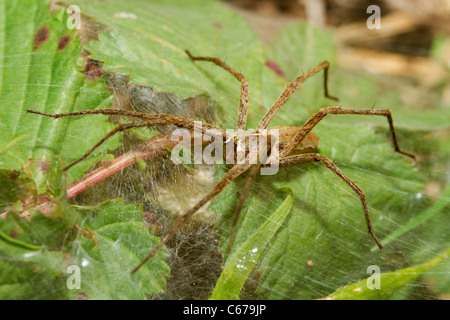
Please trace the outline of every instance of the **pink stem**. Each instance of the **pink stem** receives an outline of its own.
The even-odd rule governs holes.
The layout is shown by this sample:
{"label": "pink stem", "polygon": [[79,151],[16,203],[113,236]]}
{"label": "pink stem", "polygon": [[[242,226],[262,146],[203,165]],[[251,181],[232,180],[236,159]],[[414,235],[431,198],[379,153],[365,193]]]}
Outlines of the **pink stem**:
{"label": "pink stem", "polygon": [[169,151],[166,148],[172,148],[178,144],[178,141],[173,141],[170,139],[171,133],[167,134],[162,134],[155,137],[151,138],[144,143],[134,148],[128,152],[118,157],[108,164],[104,164],[68,186],[67,189],[67,198],[68,200],[74,197],[86,189],[116,172],[121,170],[138,162],[138,160],[159,156]]}
{"label": "pink stem", "polygon": [[[159,156],[169,151],[168,148],[174,148],[180,141],[172,141],[171,138],[172,133],[171,133],[161,134],[149,139],[144,143],[139,145],[128,152],[118,157],[108,164],[104,164],[76,181],[67,186],[67,200],[71,199],[83,191],[102,180],[119,171],[138,162],[139,160]],[[51,202],[47,201],[43,201],[33,207],[33,210],[40,211],[44,213],[50,212],[51,206]],[[24,217],[29,217],[29,209],[19,214]],[[3,219],[6,216],[7,212],[0,214]]]}

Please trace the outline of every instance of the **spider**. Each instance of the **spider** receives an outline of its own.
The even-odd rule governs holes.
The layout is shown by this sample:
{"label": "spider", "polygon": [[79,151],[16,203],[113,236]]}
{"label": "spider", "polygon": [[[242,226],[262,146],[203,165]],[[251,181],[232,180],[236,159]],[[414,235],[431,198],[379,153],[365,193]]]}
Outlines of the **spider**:
{"label": "spider", "polygon": [[[320,162],[333,172],[349,186],[356,194],[360,198],[369,234],[382,251],[383,246],[376,236],[372,227],[365,192],[351,180],[328,158],[318,153],[307,152],[318,148],[319,138],[311,131],[326,115],[333,114],[374,115],[387,117],[395,151],[402,154],[415,159],[414,155],[403,151],[399,148],[390,109],[356,109],[336,106],[322,108],[316,112],[300,127],[285,126],[275,127],[281,131],[278,147],[279,157],[279,168],[312,162]],[[218,58],[193,56],[189,51],[185,51],[188,57],[193,61],[209,61],[231,73],[241,84],[240,96],[237,121],[237,131],[244,132],[240,139],[257,134],[268,128],[269,123],[302,83],[315,74],[324,70],[324,96],[330,99],[336,100],[338,99],[328,94],[328,72],[330,65],[328,61],[323,61],[306,73],[299,76],[289,83],[261,120],[256,130],[246,130],[247,116],[249,97],[249,87],[245,76]],[[260,162],[253,164],[247,161],[243,163],[233,165],[230,169],[207,195],[177,220],[168,233],[164,235],[143,261],[136,268],[132,270],[132,274],[136,272],[163,247],[174,234],[202,207],[220,193],[231,182],[249,170],[233,221],[228,249],[230,248],[233,238],[234,230],[242,207],[251,185],[255,178],[260,167],[268,166]],[[81,157],[64,168],[64,172],[86,158],[103,143],[117,133],[136,128],[172,125],[189,130],[200,130],[194,126],[194,120],[165,114],[152,114],[132,111],[109,109],[99,109],[57,114],[49,114],[33,110],[27,110],[26,112],[56,118],[97,114],[122,116],[138,119],[142,121],[118,125],[106,135]],[[216,130],[226,138],[226,134],[224,130],[215,126],[204,123],[200,129],[204,134],[209,130]],[[235,149],[238,142],[235,140]],[[243,157],[249,157],[248,153]]]}

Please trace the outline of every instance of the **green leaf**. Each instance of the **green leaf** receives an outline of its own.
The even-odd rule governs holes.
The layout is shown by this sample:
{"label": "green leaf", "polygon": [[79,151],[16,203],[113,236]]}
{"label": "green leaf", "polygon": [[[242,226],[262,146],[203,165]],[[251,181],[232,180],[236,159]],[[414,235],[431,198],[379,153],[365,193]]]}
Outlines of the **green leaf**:
{"label": "green leaf", "polygon": [[67,289],[64,278],[67,261],[64,261],[64,251],[63,247],[67,245],[65,241],[70,227],[67,220],[56,218],[50,218],[40,214],[33,215],[30,221],[19,217],[10,211],[5,218],[0,219],[0,299],[62,299],[67,298]]}
{"label": "green leaf", "polygon": [[[64,299],[68,298],[66,285],[63,253],[43,250],[37,251],[15,246],[9,245],[0,240],[0,299],[5,300],[11,300]],[[5,252],[14,252],[11,254],[5,254]]]}
{"label": "green leaf", "polygon": [[2,240],[7,242],[13,245],[27,249],[31,250],[36,251],[43,249],[43,247],[30,244],[24,242],[11,237],[7,235],[0,231],[0,238],[2,238]]}
{"label": "green leaf", "polygon": [[[217,1],[206,1],[197,0],[168,2],[160,0],[152,1],[132,0],[128,2],[117,0],[110,1],[108,5],[102,3],[85,0],[78,0],[73,2],[78,5],[83,13],[108,26],[110,30],[99,33],[99,41],[92,41],[87,46],[92,58],[105,62],[105,70],[130,75],[130,83],[149,85],[156,91],[167,91],[176,93],[179,99],[190,97],[203,93],[219,103],[221,108],[238,105],[240,84],[234,77],[211,63],[193,63],[183,51],[188,50],[194,55],[221,57],[230,65],[244,73],[249,81],[252,92],[250,119],[261,102],[262,95],[259,83],[263,65],[262,42],[251,32],[246,22],[235,13],[226,9],[225,5]],[[227,127],[235,127],[237,109],[234,110],[221,119]],[[128,13],[128,18],[120,17],[120,13]]]}
{"label": "green leaf", "polygon": [[[41,213],[37,213],[32,215],[29,221],[11,213],[8,213],[7,217],[2,222],[1,229],[4,236],[2,238],[7,241],[31,250],[38,250],[42,249],[44,245],[49,250],[60,250],[64,240],[67,235],[67,230],[72,227],[69,219],[53,218],[48,217]],[[6,235],[8,234],[13,234],[13,237]]]}
{"label": "green leaf", "polygon": [[[394,231],[381,241],[382,244],[385,245],[396,239],[406,233],[410,232],[414,229],[424,224],[435,216],[440,215],[444,216],[445,214],[444,209],[450,205],[450,185],[447,185],[446,189],[444,190],[439,199],[435,202],[433,206],[425,210],[411,219],[411,220],[401,227]],[[372,247],[372,251],[377,249],[374,247]]]}
{"label": "green leaf", "polygon": [[10,206],[11,206],[18,200],[23,188],[23,184],[19,177],[20,173],[16,171],[12,170],[0,170],[0,211],[3,212]]}
{"label": "green leaf", "polygon": [[169,271],[167,266],[163,261],[167,254],[162,250],[133,276],[130,272],[142,261],[157,243],[159,239],[149,234],[143,215],[142,206],[138,205],[125,205],[122,200],[112,200],[103,203],[96,207],[78,207],[81,218],[79,225],[81,235],[73,251],[72,263],[81,269],[81,289],[70,293],[84,296],[90,299],[145,299],[147,295],[153,294],[163,291],[165,287],[165,278]]}
{"label": "green leaf", "polygon": [[[107,92],[104,79],[86,80],[83,71],[85,61],[82,55],[81,43],[74,30],[68,30],[66,23],[68,17],[64,9],[51,14],[48,1],[15,0],[1,2],[0,7],[0,92],[0,128],[3,132],[0,136],[1,198],[2,214],[5,209],[31,210],[29,220],[10,212],[0,219],[0,298],[5,299],[67,299],[69,295],[66,279],[67,256],[72,247],[74,222],[78,214],[65,203],[65,178],[62,173],[61,161],[68,164],[77,159],[88,150],[114,126],[103,116],[54,119],[26,113],[27,108],[49,113],[57,113],[109,107],[112,102],[111,93]],[[78,178],[100,158],[105,150],[115,148],[120,140],[119,135],[109,141],[86,160],[68,171],[66,179],[70,182]],[[165,273],[161,271],[158,279],[142,285],[146,292],[154,292],[163,286]],[[37,212],[39,207],[37,199],[44,194],[52,217]],[[150,272],[145,273],[138,278],[137,283],[145,282],[141,279]],[[148,237],[142,236],[144,244],[148,244]],[[32,159],[32,164],[26,163],[28,159]]]}
{"label": "green leaf", "polygon": [[291,209],[293,204],[293,197],[292,190],[284,187],[284,191],[289,193],[285,200],[281,205],[270,217],[267,221],[258,228],[254,234],[250,236],[246,242],[228,259],[210,299],[220,300],[239,299],[239,294],[245,282],[259,259],[261,254],[285,220]]}
{"label": "green leaf", "polygon": [[[336,43],[333,32],[317,28],[306,23],[293,23],[282,30],[267,49],[267,54],[279,69],[283,71],[285,80],[291,80],[311,69],[323,61],[329,61],[331,66],[329,75],[332,79],[336,79],[335,72],[336,67],[334,62],[336,51]],[[299,90],[300,94],[295,95],[296,104],[290,103],[291,107],[287,107],[290,111],[282,114],[294,116],[291,112],[298,112],[303,108],[303,112],[309,109],[317,109],[318,106],[325,104],[335,104],[335,102],[324,97],[323,90],[323,74],[311,78],[303,84]],[[335,95],[337,91],[334,83],[329,85],[330,94]],[[307,117],[308,113],[298,114],[299,119]],[[297,105],[302,104],[301,108]]]}
{"label": "green leaf", "polygon": [[389,299],[403,287],[420,276],[425,273],[430,269],[434,267],[445,259],[448,259],[450,252],[450,248],[433,259],[423,264],[403,269],[393,272],[384,273],[380,274],[379,282],[380,286],[379,288],[373,288],[367,283],[374,281],[371,279],[363,280],[359,282],[343,287],[325,298],[325,300],[382,300]]}

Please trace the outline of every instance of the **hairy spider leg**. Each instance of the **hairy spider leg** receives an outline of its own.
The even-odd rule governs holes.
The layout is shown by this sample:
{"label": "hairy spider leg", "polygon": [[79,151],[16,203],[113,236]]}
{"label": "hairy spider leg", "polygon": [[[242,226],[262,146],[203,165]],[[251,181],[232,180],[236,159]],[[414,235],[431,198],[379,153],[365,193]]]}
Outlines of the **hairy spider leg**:
{"label": "hairy spider leg", "polygon": [[[266,129],[270,121],[298,87],[310,77],[319,71],[324,70],[324,93],[325,97],[336,100],[338,99],[328,94],[328,76],[329,62],[325,61],[314,68],[305,74],[298,77],[289,84],[285,90],[269,110],[258,127],[258,129]],[[221,67],[233,75],[241,82],[240,103],[238,111],[237,130],[246,130],[247,115],[249,98],[249,88],[248,83],[244,75],[234,69],[218,58],[214,57],[196,57],[186,50],[186,53],[192,61],[210,61]],[[239,216],[249,192],[251,185],[256,177],[256,173],[260,167],[260,165],[254,167],[250,172],[245,184],[244,189],[240,197],[236,211],[233,220],[228,247],[228,251],[230,251],[233,242],[235,230]]]}
{"label": "hairy spider leg", "polygon": [[247,117],[249,97],[249,86],[247,81],[245,77],[242,73],[237,71],[224,62],[218,58],[212,57],[197,57],[193,56],[187,49],[186,53],[192,61],[199,61],[199,60],[212,62],[221,67],[233,75],[238,80],[241,82],[240,100],[238,112],[237,127],[237,131],[241,130],[244,131],[246,130]]}
{"label": "hairy spider leg", "polygon": [[388,120],[393,141],[395,150],[397,152],[412,158],[415,159],[415,155],[402,151],[399,147],[391,113],[389,109],[357,109],[337,107],[327,107],[320,109],[312,116],[306,122],[288,144],[287,143],[281,151],[280,149],[280,157],[284,157],[288,156],[291,152],[307,135],[326,115],[331,114],[344,114],[367,115],[372,115],[385,116]]}
{"label": "hairy spider leg", "polygon": [[101,145],[110,138],[114,136],[116,133],[121,132],[132,129],[144,127],[149,127],[155,125],[155,123],[153,122],[140,122],[138,123],[132,123],[119,125],[109,132],[99,141],[89,150],[83,155],[79,158],[64,168],[63,171],[67,171],[68,170],[72,167],[85,159]]}
{"label": "hairy spider leg", "polygon": [[232,181],[238,177],[246,171],[253,165],[250,164],[245,164],[241,165],[236,165],[231,168],[222,178],[216,185],[210,193],[209,193],[192,208],[186,213],[180,217],[170,231],[170,232],[163,236],[160,241],[152,250],[148,255],[131,273],[133,274],[137,272],[148,260],[155,256],[155,255],[169,240],[196,212],[217,195]]}
{"label": "hairy spider leg", "polygon": [[[194,123],[194,121],[190,119],[163,114],[149,114],[123,110],[107,109],[99,109],[95,110],[88,110],[76,112],[56,114],[50,114],[28,109],[27,112],[57,119],[63,117],[65,117],[98,114],[111,115],[118,115],[137,118],[146,120],[148,121],[133,123],[119,125],[109,132],[88,151],[82,156],[64,168],[63,170],[66,171],[86,158],[102,144],[117,133],[120,132],[136,128],[145,127],[150,127],[172,125],[191,130],[196,130],[197,128]],[[219,128],[208,124],[202,124],[202,132],[207,135],[209,130],[219,130],[225,139],[226,137],[226,132]]]}
{"label": "hairy spider leg", "polygon": [[260,122],[257,129],[266,129],[273,118],[277,113],[285,104],[288,100],[299,87],[303,83],[309,78],[320,71],[324,69],[324,96],[330,99],[337,100],[339,99],[335,97],[328,94],[328,70],[330,65],[328,61],[323,61],[315,67],[306,73],[299,76],[288,84],[285,89],[269,109]]}
{"label": "hairy spider leg", "polygon": [[240,213],[241,212],[246,199],[247,199],[250,189],[250,188],[256,177],[257,173],[261,166],[261,164],[256,164],[258,165],[255,165],[250,169],[247,177],[241,194],[239,200],[233,219],[232,225],[230,233],[228,246],[226,251],[230,252],[234,239],[235,235],[235,231]]}
{"label": "hairy spider leg", "polygon": [[378,246],[381,251],[383,248],[382,244],[376,236],[373,230],[370,218],[365,192],[359,187],[342,172],[331,160],[324,156],[316,153],[306,153],[287,157],[280,159],[279,167],[291,166],[311,162],[315,162],[319,161],[323,164],[340,178],[357,194],[361,201],[363,208],[367,226],[369,233],[374,240]]}
{"label": "hairy spider leg", "polygon": [[387,109],[375,109],[365,110],[336,107],[329,107],[320,109],[304,124],[293,138],[280,151],[280,164],[298,159],[299,163],[314,161],[320,161],[340,177],[360,196],[363,206],[369,232],[381,250],[382,247],[379,241],[374,234],[370,221],[367,203],[364,192],[349,179],[328,159],[323,156],[316,154],[307,154],[295,156],[296,158],[288,157],[291,152],[324,117],[328,114],[349,114],[386,116],[388,120],[396,153],[397,152],[415,159],[415,156],[409,153],[403,151],[399,148],[396,134],[392,119],[391,112]]}

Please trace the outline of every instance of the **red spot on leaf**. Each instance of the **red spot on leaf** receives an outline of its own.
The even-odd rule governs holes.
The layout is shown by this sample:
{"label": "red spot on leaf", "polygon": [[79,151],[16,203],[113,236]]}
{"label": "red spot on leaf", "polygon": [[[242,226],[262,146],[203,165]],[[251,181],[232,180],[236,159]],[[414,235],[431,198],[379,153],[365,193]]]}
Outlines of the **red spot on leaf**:
{"label": "red spot on leaf", "polygon": [[63,50],[70,42],[70,37],[69,35],[65,35],[61,37],[59,41],[58,48],[59,51]]}
{"label": "red spot on leaf", "polygon": [[270,69],[279,77],[286,78],[286,76],[282,69],[281,68],[275,61],[271,60],[267,60],[265,63],[266,66]]}
{"label": "red spot on leaf", "polygon": [[44,42],[48,40],[49,35],[49,31],[48,27],[44,26],[37,31],[37,32],[34,38],[33,50],[35,50],[39,48]]}
{"label": "red spot on leaf", "polygon": [[220,29],[223,29],[223,25],[217,22],[213,24],[213,27]]}

